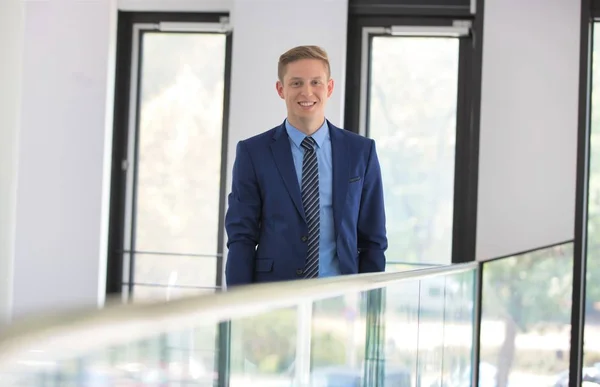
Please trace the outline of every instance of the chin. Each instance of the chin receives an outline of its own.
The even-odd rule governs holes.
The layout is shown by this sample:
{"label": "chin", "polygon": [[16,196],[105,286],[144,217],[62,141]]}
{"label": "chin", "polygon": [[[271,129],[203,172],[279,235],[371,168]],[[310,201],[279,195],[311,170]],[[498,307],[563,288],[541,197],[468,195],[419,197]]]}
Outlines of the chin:
{"label": "chin", "polygon": [[310,110],[308,111],[304,110],[300,110],[297,112],[298,116],[309,118],[312,117],[318,118],[322,113],[322,112],[318,110]]}

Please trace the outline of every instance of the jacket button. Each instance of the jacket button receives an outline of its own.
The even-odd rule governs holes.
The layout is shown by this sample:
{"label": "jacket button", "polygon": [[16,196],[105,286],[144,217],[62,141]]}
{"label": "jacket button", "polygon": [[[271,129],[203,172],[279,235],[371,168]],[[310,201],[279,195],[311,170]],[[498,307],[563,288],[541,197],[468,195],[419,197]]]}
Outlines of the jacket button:
{"label": "jacket button", "polygon": [[304,242],[306,242],[308,239],[308,237],[306,236],[302,236],[301,240]]}
{"label": "jacket button", "polygon": [[296,272],[297,275],[301,275],[303,274],[303,270],[301,269],[297,269]]}

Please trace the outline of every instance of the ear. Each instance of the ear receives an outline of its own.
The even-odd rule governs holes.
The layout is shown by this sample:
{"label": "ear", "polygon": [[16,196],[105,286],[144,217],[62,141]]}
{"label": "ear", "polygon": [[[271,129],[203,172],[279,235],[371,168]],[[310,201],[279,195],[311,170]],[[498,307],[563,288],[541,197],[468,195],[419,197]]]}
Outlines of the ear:
{"label": "ear", "polygon": [[328,99],[332,94],[334,89],[334,80],[330,78],[327,83],[327,95]]}
{"label": "ear", "polygon": [[276,88],[277,92],[281,99],[284,99],[283,86],[282,82],[278,80],[276,83]]}

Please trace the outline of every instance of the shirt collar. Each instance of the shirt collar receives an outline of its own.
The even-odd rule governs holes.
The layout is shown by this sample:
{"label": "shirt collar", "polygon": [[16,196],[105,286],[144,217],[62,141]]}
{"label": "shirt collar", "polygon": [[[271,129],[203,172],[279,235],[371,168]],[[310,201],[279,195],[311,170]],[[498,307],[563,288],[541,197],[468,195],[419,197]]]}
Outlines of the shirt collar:
{"label": "shirt collar", "polygon": [[[307,135],[302,132],[289,123],[289,122],[286,118],[285,123],[285,127],[288,135],[293,142],[297,147],[301,148],[301,144],[304,139]],[[314,133],[311,136],[315,141],[318,147],[321,148],[326,138],[328,138],[329,132],[327,122],[327,120],[324,120],[323,125]]]}

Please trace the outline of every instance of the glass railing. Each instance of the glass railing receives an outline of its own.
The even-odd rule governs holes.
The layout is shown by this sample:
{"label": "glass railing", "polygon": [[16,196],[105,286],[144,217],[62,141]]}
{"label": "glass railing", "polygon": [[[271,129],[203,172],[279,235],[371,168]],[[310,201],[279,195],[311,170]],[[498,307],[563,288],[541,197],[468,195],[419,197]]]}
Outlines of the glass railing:
{"label": "glass railing", "polygon": [[[214,294],[165,302],[108,306],[101,310],[65,314],[58,316],[42,316],[15,323],[0,332],[0,378],[2,386],[80,387],[89,386],[130,386],[343,387],[373,386],[416,387],[471,387],[473,353],[476,264],[467,264],[390,273],[358,275],[324,279],[255,285]],[[226,340],[218,338],[216,332],[226,332]],[[215,346],[221,354],[214,355]]]}
{"label": "glass railing", "polygon": [[[569,383],[571,320],[573,257],[573,243],[566,243],[501,259],[485,262],[482,268],[481,320],[479,340],[480,356],[479,375],[480,387],[496,386],[523,387],[533,386],[550,387],[567,387]],[[581,370],[586,382],[595,382],[596,387],[600,386],[600,367],[591,364]],[[592,341],[587,345],[594,345],[596,341]]]}

